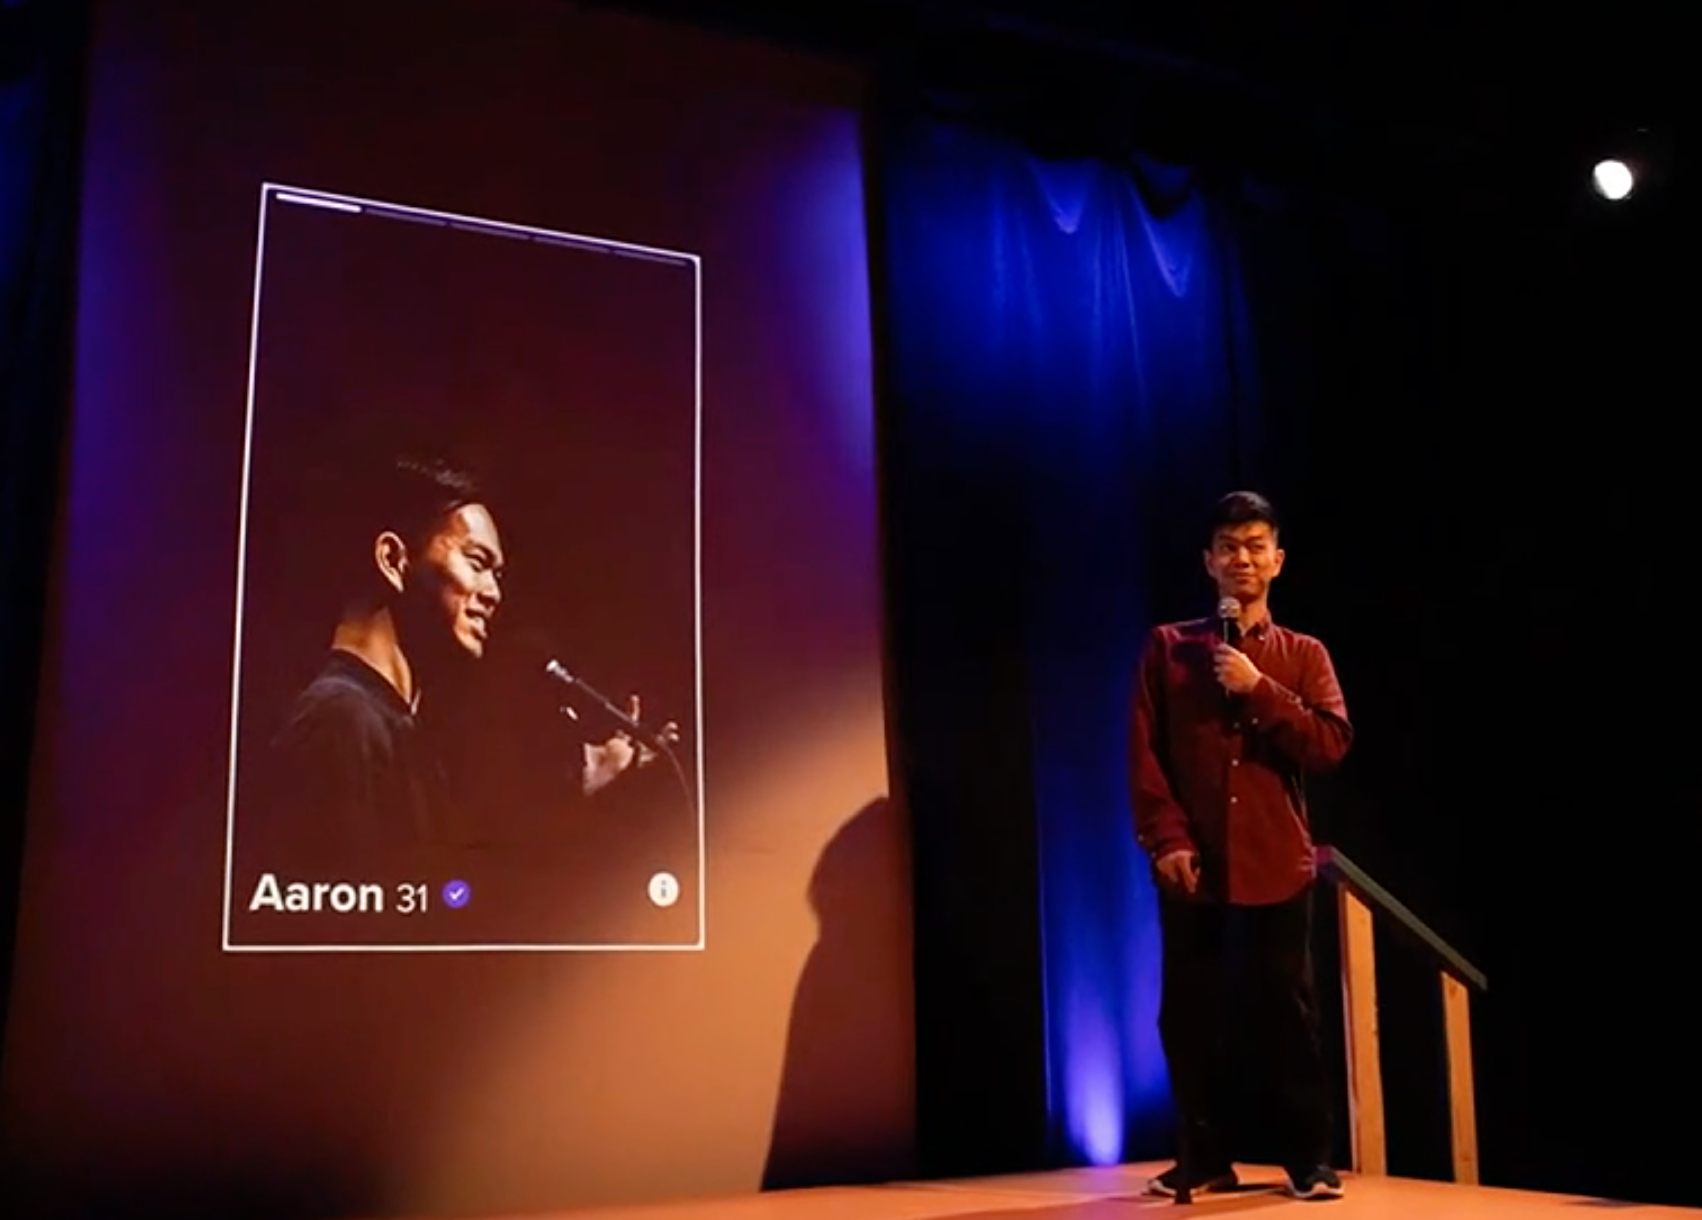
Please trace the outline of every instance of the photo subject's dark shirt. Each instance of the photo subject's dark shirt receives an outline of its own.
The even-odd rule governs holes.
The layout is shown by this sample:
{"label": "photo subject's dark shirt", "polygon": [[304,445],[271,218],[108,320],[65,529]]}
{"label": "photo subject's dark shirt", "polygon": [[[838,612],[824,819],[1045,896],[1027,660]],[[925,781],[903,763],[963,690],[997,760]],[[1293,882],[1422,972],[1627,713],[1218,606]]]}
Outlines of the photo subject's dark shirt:
{"label": "photo subject's dark shirt", "polygon": [[1241,905],[1266,905],[1292,898],[1314,878],[1317,869],[1305,797],[1305,775],[1331,770],[1345,757],[1353,734],[1332,661],[1321,641],[1265,621],[1247,631],[1239,646],[1264,676],[1247,696],[1230,696],[1214,677],[1213,652],[1220,638],[1217,619],[1158,626],[1149,637],[1136,683],[1130,765],[1137,840],[1155,861],[1176,850],[1196,850],[1201,860],[1201,898]]}
{"label": "photo subject's dark shirt", "polygon": [[414,875],[427,862],[427,853],[443,843],[449,811],[447,788],[440,760],[423,735],[412,709],[380,674],[351,653],[334,651],[313,681],[301,692],[265,760],[265,778],[256,795],[252,847],[246,857],[258,871],[330,880],[377,881]]}

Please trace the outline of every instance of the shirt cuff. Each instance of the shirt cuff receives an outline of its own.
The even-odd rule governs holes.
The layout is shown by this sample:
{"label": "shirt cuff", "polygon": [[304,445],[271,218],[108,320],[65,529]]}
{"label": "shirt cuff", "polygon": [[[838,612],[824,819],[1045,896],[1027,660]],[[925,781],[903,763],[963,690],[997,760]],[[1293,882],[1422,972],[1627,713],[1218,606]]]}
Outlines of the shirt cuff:
{"label": "shirt cuff", "polygon": [[1198,849],[1187,834],[1171,830],[1157,832],[1149,838],[1143,838],[1140,843],[1154,863],[1169,855],[1179,852],[1197,853]]}

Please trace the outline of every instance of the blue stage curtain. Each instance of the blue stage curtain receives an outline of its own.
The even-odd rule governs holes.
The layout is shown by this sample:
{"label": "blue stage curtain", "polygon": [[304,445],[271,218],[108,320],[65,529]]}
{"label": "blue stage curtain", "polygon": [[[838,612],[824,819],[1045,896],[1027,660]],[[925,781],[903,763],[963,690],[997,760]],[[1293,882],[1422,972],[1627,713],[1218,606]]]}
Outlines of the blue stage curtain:
{"label": "blue stage curtain", "polygon": [[[1143,637],[1157,620],[1210,612],[1201,533],[1215,496],[1264,475],[1258,370],[1236,236],[1244,192],[1213,190],[1185,167],[1046,160],[964,126],[911,124],[882,133],[878,176],[895,684],[899,748],[917,836],[920,1091],[925,1164],[945,1173],[1029,1163],[1106,1163],[1165,1154],[1172,1145],[1168,1082],[1158,1036],[1159,956],[1153,883],[1133,835],[1126,765],[1132,679]],[[1022,1134],[1027,1106],[1044,1110],[1044,1130]],[[1020,1044],[1034,1033],[1037,1061]]]}
{"label": "blue stage curtain", "polygon": [[33,716],[38,677],[49,558],[71,365],[75,236],[80,154],[82,49],[86,23],[83,6],[63,0],[0,0],[0,718],[9,727],[0,737],[0,1019],[6,1010]]}

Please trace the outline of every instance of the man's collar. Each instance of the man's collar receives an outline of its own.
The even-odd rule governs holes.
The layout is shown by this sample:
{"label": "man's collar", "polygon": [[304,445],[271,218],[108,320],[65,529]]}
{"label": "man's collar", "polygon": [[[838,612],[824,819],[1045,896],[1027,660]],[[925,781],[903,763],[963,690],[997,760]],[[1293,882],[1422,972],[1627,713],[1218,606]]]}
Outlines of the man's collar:
{"label": "man's collar", "polygon": [[345,648],[332,647],[328,669],[341,673],[406,715],[413,716],[417,714],[418,694],[412,703],[404,698],[392,683],[375,667],[363,657]]}
{"label": "man's collar", "polygon": [[[1274,626],[1274,619],[1268,611],[1250,626],[1240,626],[1241,635],[1261,639],[1265,638]],[[1200,619],[1200,626],[1209,632],[1219,631],[1221,620],[1215,617]]]}

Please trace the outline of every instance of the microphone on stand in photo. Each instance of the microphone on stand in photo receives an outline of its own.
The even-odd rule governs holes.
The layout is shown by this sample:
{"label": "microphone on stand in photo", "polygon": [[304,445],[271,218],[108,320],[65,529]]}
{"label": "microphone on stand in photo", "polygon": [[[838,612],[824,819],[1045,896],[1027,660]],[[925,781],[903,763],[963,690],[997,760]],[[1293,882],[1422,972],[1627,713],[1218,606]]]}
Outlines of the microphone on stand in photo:
{"label": "microphone on stand in photo", "polygon": [[[659,757],[665,759],[693,816],[699,813],[698,797],[695,787],[675,748],[679,741],[679,727],[671,721],[658,729],[643,722],[636,714],[638,705],[635,696],[632,715],[561,662],[548,651],[542,653],[540,667],[544,675],[586,697],[614,722],[636,747],[640,745],[650,752],[649,758]],[[634,755],[634,761],[641,765],[649,759],[641,752]],[[564,708],[575,719],[579,718],[571,708]]]}
{"label": "microphone on stand in photo", "polygon": [[557,660],[552,657],[544,666],[545,673],[559,682],[577,690],[591,699],[631,737],[660,752],[670,751],[672,743],[667,734],[653,729],[634,719],[611,700],[575,674],[569,671]]}

